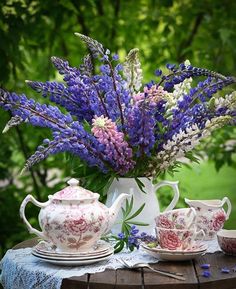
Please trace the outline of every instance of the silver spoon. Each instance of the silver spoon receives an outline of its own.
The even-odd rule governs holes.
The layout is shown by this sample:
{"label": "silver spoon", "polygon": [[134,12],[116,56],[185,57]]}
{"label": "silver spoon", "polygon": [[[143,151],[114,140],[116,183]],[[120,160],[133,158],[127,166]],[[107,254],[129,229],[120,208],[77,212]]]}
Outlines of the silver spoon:
{"label": "silver spoon", "polygon": [[170,277],[176,279],[184,281],[186,280],[182,275],[181,273],[174,273],[166,271],[161,270],[157,270],[153,268],[148,264],[144,263],[137,263],[133,265],[129,265],[125,260],[121,258],[122,259],[117,259],[126,267],[132,269],[143,268],[147,268],[153,271],[154,272],[158,273],[162,275]]}

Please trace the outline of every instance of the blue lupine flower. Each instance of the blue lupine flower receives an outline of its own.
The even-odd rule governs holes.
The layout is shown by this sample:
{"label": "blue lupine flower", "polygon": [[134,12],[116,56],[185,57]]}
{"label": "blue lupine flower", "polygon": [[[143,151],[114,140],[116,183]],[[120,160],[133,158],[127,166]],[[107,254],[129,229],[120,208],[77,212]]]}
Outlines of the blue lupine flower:
{"label": "blue lupine flower", "polygon": [[123,234],[122,232],[118,234],[118,238],[122,240],[126,238],[125,237],[124,232]]}
{"label": "blue lupine flower", "polygon": [[112,57],[112,58],[114,61],[118,61],[119,60],[119,56],[116,54],[115,53]]}
{"label": "blue lupine flower", "polygon": [[156,77],[157,76],[161,76],[162,74],[162,70],[160,69],[156,69],[155,72]]}
{"label": "blue lupine flower", "polygon": [[136,228],[136,226],[132,226],[130,232],[131,235],[134,236],[139,232],[139,229]]}

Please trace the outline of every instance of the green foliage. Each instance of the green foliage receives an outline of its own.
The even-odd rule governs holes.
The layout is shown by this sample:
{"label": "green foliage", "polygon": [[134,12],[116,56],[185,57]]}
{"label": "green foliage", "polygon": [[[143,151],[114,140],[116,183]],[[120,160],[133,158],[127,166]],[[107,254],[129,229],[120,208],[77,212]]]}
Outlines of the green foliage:
{"label": "green foliage", "polygon": [[131,228],[131,225],[146,226],[148,226],[148,224],[142,222],[138,222],[134,220],[133,219],[139,215],[141,213],[145,206],[145,203],[140,206],[141,207],[136,210],[138,211],[133,212],[133,206],[134,200],[132,195],[130,202],[126,199],[126,201],[125,208],[122,207],[122,223],[121,232],[125,234],[127,237],[129,234],[129,232]]}
{"label": "green foliage", "polygon": [[[75,31],[95,38],[106,47],[113,51],[117,51],[124,58],[128,51],[134,47],[138,47],[146,81],[152,78],[154,70],[159,67],[163,68],[167,62],[180,62],[188,58],[193,65],[204,67],[218,71],[226,75],[236,75],[236,50],[235,46],[236,38],[236,2],[229,0],[197,0],[137,0],[127,1],[123,0],[107,1],[92,0],[86,1],[64,0],[57,1],[27,0],[2,0],[0,10],[0,86],[19,92],[25,92],[30,96],[34,97],[30,89],[23,83],[27,79],[36,80],[60,79],[59,75],[55,74],[49,58],[53,55],[68,59],[72,65],[77,66],[86,51],[79,44],[79,39],[73,36]],[[0,154],[0,195],[1,217],[0,222],[1,248],[2,252],[11,247],[19,241],[29,236],[18,217],[18,208],[26,193],[34,194],[39,200],[45,201],[48,194],[55,192],[64,185],[65,177],[74,176],[81,178],[82,184],[86,184],[87,188],[101,193],[101,200],[105,199],[105,192],[112,178],[108,179],[104,175],[84,166],[76,160],[63,154],[49,158],[20,177],[19,173],[23,167],[25,161],[33,152],[38,144],[49,134],[45,129],[37,130],[25,124],[0,136],[1,149]],[[236,167],[235,157],[236,147],[232,145],[230,151],[227,143],[236,139],[235,129],[227,128],[215,133],[213,138],[202,145],[199,155],[203,157],[203,152],[213,161],[219,170],[224,164]],[[5,112],[1,111],[0,118],[0,130],[3,131],[3,126],[11,117]],[[32,206],[27,213],[34,224],[37,223],[35,210]],[[147,165],[143,160],[143,166]],[[52,185],[48,187],[51,181]]]}

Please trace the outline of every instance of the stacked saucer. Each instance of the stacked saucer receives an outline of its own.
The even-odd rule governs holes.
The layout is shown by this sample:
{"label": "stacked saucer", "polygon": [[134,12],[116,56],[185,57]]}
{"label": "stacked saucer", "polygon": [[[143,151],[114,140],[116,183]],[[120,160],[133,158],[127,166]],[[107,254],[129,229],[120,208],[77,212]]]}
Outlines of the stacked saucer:
{"label": "stacked saucer", "polygon": [[143,243],[142,242],[141,247],[145,252],[154,257],[161,260],[177,261],[181,261],[190,260],[202,255],[206,252],[207,248],[207,245],[202,243],[196,242],[192,245],[192,246],[187,248],[184,250],[172,250],[161,248],[159,245],[153,248],[148,246],[148,244]]}
{"label": "stacked saucer", "polygon": [[55,246],[48,242],[44,241],[39,242],[32,250],[32,254],[36,257],[44,261],[54,264],[72,266],[91,264],[97,262],[106,260],[112,256],[114,252],[113,247],[108,243],[100,239],[95,246],[91,248],[86,251],[80,252],[62,252],[57,250],[56,246]]}

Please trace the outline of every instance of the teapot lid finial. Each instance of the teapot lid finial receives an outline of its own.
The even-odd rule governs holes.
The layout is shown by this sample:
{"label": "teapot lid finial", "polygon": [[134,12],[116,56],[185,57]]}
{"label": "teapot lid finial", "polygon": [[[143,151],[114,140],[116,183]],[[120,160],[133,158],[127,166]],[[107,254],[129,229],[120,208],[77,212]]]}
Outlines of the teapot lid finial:
{"label": "teapot lid finial", "polygon": [[79,184],[79,180],[75,179],[76,178],[72,178],[68,181],[66,182],[71,186],[78,186]]}

